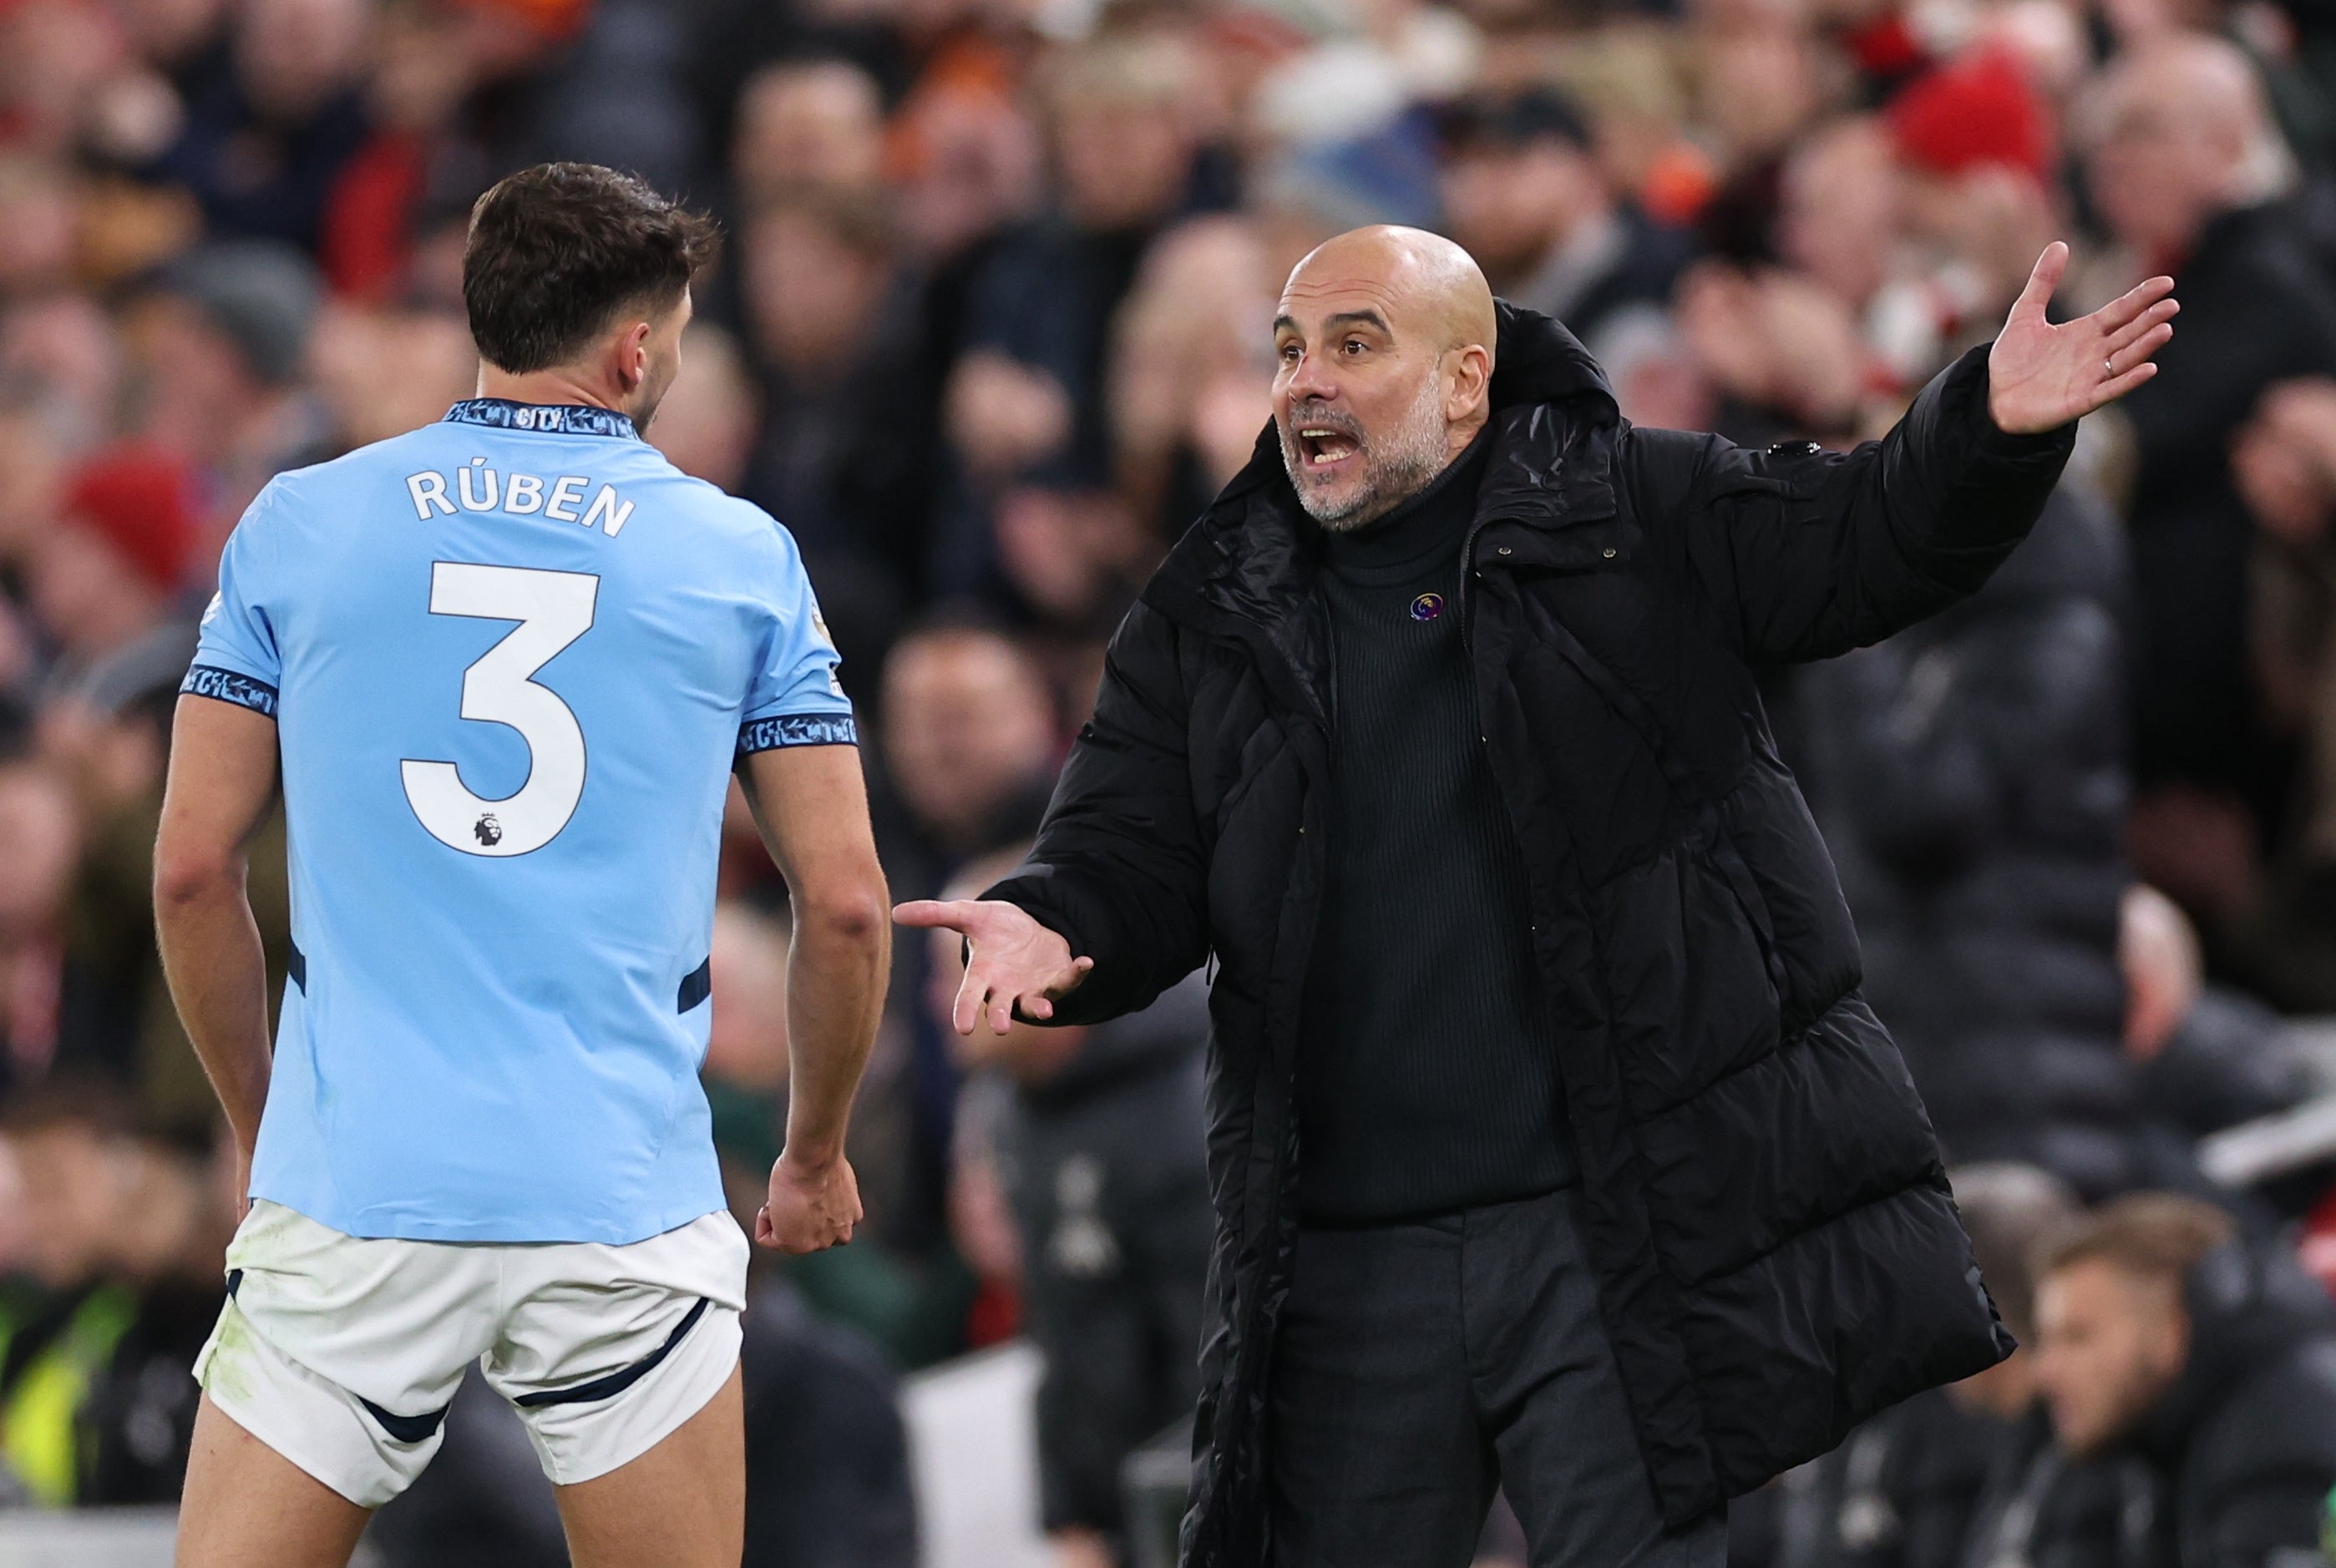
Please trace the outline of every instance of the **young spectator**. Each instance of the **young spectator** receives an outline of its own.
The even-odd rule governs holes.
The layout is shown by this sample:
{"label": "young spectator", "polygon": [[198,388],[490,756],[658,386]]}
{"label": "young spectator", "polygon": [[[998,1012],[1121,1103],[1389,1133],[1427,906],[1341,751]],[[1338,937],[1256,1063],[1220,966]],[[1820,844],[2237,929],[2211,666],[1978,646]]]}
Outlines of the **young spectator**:
{"label": "young spectator", "polygon": [[2079,1457],[2128,1450],[2146,1459],[2163,1491],[2156,1532],[2162,1560],[2190,1568],[2236,1568],[2316,1552],[2329,1492],[2336,1484],[2336,1307],[2285,1252],[2251,1251],[2235,1241],[2233,1222],[2214,1206],[2166,1194],[2136,1194],[2108,1205],[2049,1247],[2039,1268],[2037,1372],[2060,1447]]}
{"label": "young spectator", "polygon": [[[1202,1053],[1207,1032],[1206,987],[1191,976],[1139,1012],[1093,1028],[1014,1026],[1004,1035],[958,1036],[947,1024],[962,972],[959,941],[950,933],[934,933],[926,1002],[967,1072],[998,1072],[1012,1086],[993,1128],[996,1163],[1017,1227],[1027,1331],[1046,1355],[1046,1371],[1037,1398],[1042,1520],[1066,1563],[1127,1562],[1119,1471],[1126,1456],[1188,1412],[1197,1393],[1202,1296],[1212,1231],[1203,1153]],[[1019,850],[968,865],[948,895],[968,897],[1014,868]]]}
{"label": "young spectator", "polygon": [[2072,1456],[2056,1444],[2039,1381],[2035,1310],[2036,1272],[2042,1251],[2082,1220],[2082,1212],[2066,1186],[2033,1167],[2008,1164],[1960,1168],[1953,1175],[1957,1201],[1972,1237],[1976,1256],[2009,1328],[2022,1343],[2011,1359],[1948,1390],[1959,1406],[1990,1422],[1997,1435],[1982,1489],[1967,1516],[1963,1568],[2084,1568],[2092,1564],[2140,1564],[2158,1562],[2152,1539],[2156,1500],[2146,1466],[2129,1455]]}

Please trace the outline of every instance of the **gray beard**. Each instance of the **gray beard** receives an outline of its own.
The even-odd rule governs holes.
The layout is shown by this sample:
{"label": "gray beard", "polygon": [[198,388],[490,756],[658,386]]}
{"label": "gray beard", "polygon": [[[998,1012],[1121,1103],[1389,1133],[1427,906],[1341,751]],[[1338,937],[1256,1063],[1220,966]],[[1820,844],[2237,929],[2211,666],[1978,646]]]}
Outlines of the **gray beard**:
{"label": "gray beard", "polygon": [[1364,445],[1365,480],[1353,498],[1335,507],[1309,490],[1304,479],[1303,457],[1293,435],[1284,429],[1280,437],[1285,467],[1302,508],[1326,531],[1345,534],[1368,527],[1424,489],[1451,460],[1450,434],[1442,414],[1438,378],[1432,373],[1424,380],[1420,394],[1396,429],[1387,434],[1383,445]]}

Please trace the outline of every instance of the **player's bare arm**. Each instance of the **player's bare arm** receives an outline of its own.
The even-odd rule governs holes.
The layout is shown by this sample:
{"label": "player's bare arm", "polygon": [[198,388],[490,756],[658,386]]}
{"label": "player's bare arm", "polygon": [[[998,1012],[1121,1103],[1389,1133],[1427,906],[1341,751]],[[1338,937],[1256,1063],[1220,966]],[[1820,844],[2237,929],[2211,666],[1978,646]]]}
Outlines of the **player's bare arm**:
{"label": "player's bare arm", "polygon": [[852,745],[785,747],[752,753],[740,769],[740,779],[765,844],[787,882],[794,918],[789,979],[790,1070],[787,1121],[783,1154],[772,1171],[766,1205],[756,1218],[756,1241],[796,1254],[850,1241],[862,1211],[844,1146],[850,1111],[881,1013],[890,961],[889,895],[873,844],[859,750]]}
{"label": "player's bare arm", "polygon": [[177,705],[166,794],[155,856],[154,901],[158,942],[170,989],[190,1039],[223,1107],[237,1145],[237,1197],[241,1204],[268,1089],[271,1058],[264,953],[246,891],[247,847],[273,807],[277,778],[277,726],[273,719],[245,707],[199,696],[184,696]]}

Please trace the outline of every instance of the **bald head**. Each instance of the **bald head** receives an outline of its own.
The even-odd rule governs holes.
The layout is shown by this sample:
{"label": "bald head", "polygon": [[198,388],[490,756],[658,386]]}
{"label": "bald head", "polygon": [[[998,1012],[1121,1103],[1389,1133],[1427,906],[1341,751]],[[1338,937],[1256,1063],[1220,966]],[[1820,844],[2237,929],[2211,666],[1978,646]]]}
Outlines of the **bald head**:
{"label": "bald head", "polygon": [[1497,331],[1492,290],[1477,264],[1458,244],[1426,230],[1380,224],[1348,231],[1324,242],[1298,263],[1285,286],[1282,303],[1285,315],[1291,301],[1346,289],[1383,294],[1393,315],[1421,324],[1442,350],[1455,350],[1475,344],[1492,353]]}
{"label": "bald head", "polygon": [[2097,204],[2119,239],[2143,251],[2183,251],[2192,246],[2204,224],[2222,211],[2267,198],[2282,186],[2289,160],[2271,119],[2260,80],[2244,53],[2223,38],[2178,33],[2136,47],[2111,66],[2088,104],[2088,172]]}
{"label": "bald head", "polygon": [[1277,363],[1273,404],[1286,466],[1302,505],[1323,527],[1341,531],[1367,527],[1419,490],[1469,444],[1486,421],[1497,325],[1491,289],[1476,263],[1457,244],[1419,229],[1378,225],[1337,236],[1301,259],[1284,287],[1275,324]]}

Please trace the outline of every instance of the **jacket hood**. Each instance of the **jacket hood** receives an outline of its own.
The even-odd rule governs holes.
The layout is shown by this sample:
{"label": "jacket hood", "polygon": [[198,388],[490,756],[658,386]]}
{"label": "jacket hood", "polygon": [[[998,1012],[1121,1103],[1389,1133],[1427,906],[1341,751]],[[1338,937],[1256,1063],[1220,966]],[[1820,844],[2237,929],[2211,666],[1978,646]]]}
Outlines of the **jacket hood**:
{"label": "jacket hood", "polygon": [[2336,1301],[2286,1251],[2233,1243],[2211,1253],[2195,1268],[2185,1292],[2191,1321],[2191,1350],[2183,1372],[2145,1418],[2136,1436],[2137,1446],[2155,1456],[2170,1458],[2185,1448],[2193,1433],[2259,1371],[2312,1338],[2336,1336]]}

